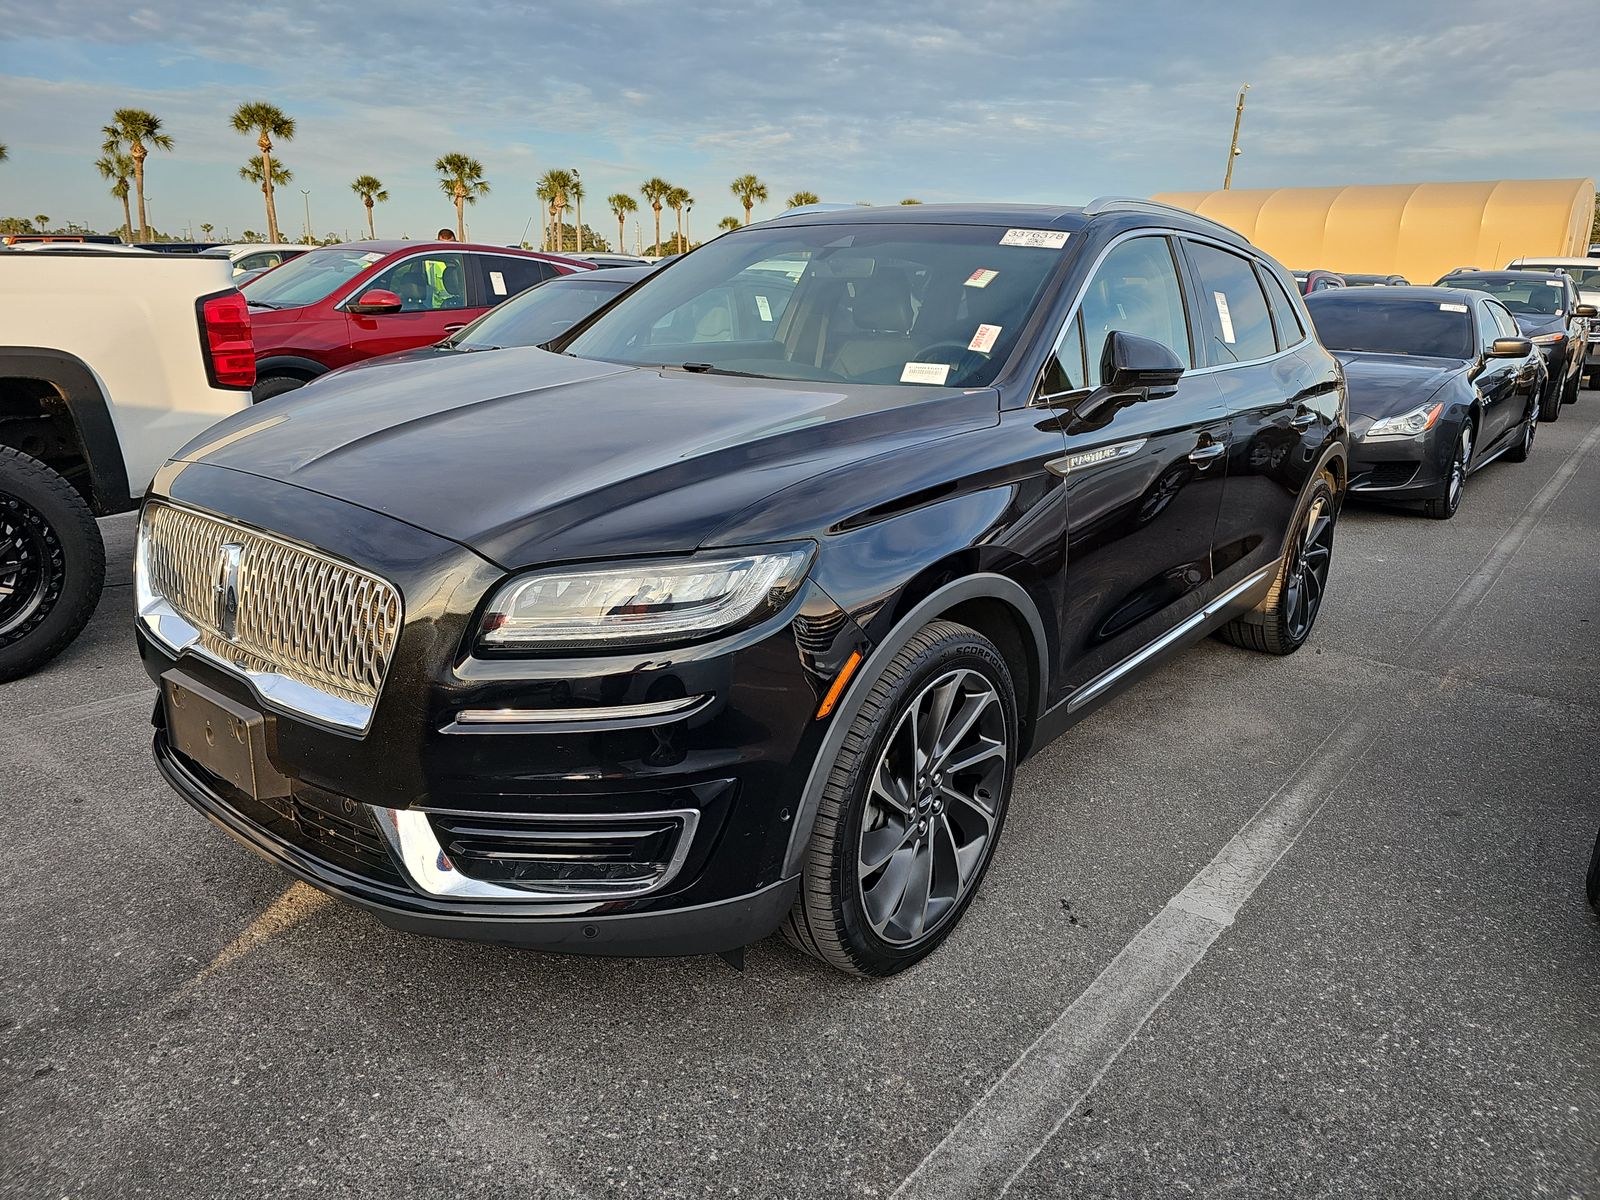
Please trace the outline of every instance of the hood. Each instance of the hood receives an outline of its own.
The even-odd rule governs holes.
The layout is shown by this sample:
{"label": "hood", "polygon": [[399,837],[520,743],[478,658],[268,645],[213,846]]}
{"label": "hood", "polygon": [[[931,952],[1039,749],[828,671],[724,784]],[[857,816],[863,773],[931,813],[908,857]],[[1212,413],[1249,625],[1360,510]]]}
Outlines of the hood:
{"label": "hood", "polygon": [[1565,332],[1567,327],[1567,319],[1560,314],[1512,314],[1519,329],[1523,334],[1531,336],[1554,332]]}
{"label": "hood", "polygon": [[341,378],[350,373],[369,368],[424,361],[441,357],[464,353],[456,348],[443,346],[434,344],[358,361],[328,372],[312,381],[320,385],[324,380]]}
{"label": "hood", "polygon": [[1349,408],[1352,414],[1375,419],[1406,412],[1421,405],[1454,375],[1466,370],[1469,364],[1464,360],[1352,351],[1335,351],[1335,355],[1344,367],[1347,384]]}
{"label": "hood", "polygon": [[360,505],[461,543],[508,568],[574,559],[691,551],[716,533],[725,545],[738,541],[730,518],[785,487],[849,461],[998,422],[997,392],[761,380],[584,361],[531,348],[509,348],[491,353],[447,354],[340,373],[225,419],[175,457],[250,473]]}

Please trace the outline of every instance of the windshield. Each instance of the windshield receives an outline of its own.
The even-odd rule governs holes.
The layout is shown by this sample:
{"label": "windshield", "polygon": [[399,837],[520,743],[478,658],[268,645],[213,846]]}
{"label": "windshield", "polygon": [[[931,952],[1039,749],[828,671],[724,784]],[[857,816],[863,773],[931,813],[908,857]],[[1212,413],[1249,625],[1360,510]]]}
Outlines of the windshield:
{"label": "windshield", "polygon": [[248,282],[240,289],[250,303],[275,308],[296,307],[316,303],[384,257],[383,253],[354,249],[330,248],[305,253],[287,261],[270,272]]}
{"label": "windshield", "polygon": [[1552,317],[1564,315],[1566,306],[1566,287],[1558,281],[1543,279],[1523,279],[1505,276],[1467,276],[1453,275],[1444,286],[1477,290],[1492,295],[1514,314]]}
{"label": "windshield", "polygon": [[1340,295],[1318,294],[1307,299],[1307,309],[1311,313],[1319,340],[1330,350],[1355,351],[1465,359],[1473,354],[1472,322],[1468,303],[1383,299],[1381,293],[1361,293],[1363,299],[1352,302],[1347,291]]}
{"label": "windshield", "polygon": [[991,382],[1010,352],[1061,255],[1066,233],[981,226],[928,225],[908,223],[753,228],[718,238],[646,281],[561,348],[573,355],[616,362],[809,381],[975,387]]}
{"label": "windshield", "polygon": [[1569,276],[1577,287],[1587,291],[1600,290],[1600,260],[1592,266],[1564,265],[1530,262],[1523,264],[1529,270],[1540,270],[1559,271]]}
{"label": "windshield", "polygon": [[478,349],[541,345],[567,330],[625,289],[629,281],[586,277],[599,272],[589,272],[580,277],[567,277],[539,285],[502,304],[465,328],[448,341],[450,345],[470,349]]}

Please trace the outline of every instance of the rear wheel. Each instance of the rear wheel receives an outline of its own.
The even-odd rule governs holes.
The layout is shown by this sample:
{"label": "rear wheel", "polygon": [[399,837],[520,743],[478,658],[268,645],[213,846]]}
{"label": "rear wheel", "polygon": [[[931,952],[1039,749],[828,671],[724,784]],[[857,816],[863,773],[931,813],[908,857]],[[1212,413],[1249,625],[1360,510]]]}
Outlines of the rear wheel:
{"label": "rear wheel", "polygon": [[276,375],[257,381],[252,390],[252,402],[258,403],[290,391],[303,387],[308,381],[294,376]]}
{"label": "rear wheel", "polygon": [[1269,594],[1257,608],[1220,629],[1219,637],[1239,647],[1279,655],[1291,654],[1306,642],[1318,614],[1327,587],[1337,509],[1334,478],[1323,471],[1309,488],[1298,509],[1290,540]]}
{"label": "rear wheel", "polygon": [[83,629],[98,602],[104,578],[104,548],[97,525],[80,494],[58,474],[39,461],[8,447],[0,447],[0,683],[26,674],[58,655]]}
{"label": "rear wheel", "polygon": [[1444,495],[1436,499],[1424,500],[1423,505],[1424,514],[1432,519],[1445,520],[1451,519],[1459,509],[1470,464],[1475,430],[1472,422],[1468,421],[1463,424],[1448,471]]}
{"label": "rear wheel", "polygon": [[934,950],[951,933],[975,894],[1001,834],[1012,784],[1018,741],[1017,704],[1010,670],[996,646],[973,629],[940,619],[926,626],[890,661],[851,724],[825,786],[807,854],[800,893],[782,931],[794,946],[845,972],[883,977],[902,971]]}

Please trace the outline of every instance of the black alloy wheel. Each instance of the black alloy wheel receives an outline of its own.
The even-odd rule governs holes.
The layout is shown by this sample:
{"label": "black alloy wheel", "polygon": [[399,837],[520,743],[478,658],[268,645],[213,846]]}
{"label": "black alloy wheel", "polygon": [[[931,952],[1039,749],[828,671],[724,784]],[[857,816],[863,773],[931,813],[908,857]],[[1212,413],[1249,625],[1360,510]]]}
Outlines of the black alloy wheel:
{"label": "black alloy wheel", "polygon": [[1464,421],[1456,443],[1456,447],[1446,474],[1444,496],[1423,501],[1424,513],[1431,518],[1441,520],[1451,519],[1459,509],[1471,463],[1475,431],[1473,423],[1469,420]]}
{"label": "black alloy wheel", "polygon": [[0,447],[0,682],[20,677],[57,655],[78,635],[97,604],[104,578],[104,551],[97,526],[82,497],[59,475],[44,464],[12,448]]}
{"label": "black alloy wheel", "polygon": [[1288,634],[1295,642],[1302,642],[1308,636],[1325,594],[1331,561],[1334,517],[1330,498],[1317,497],[1309,508],[1299,537],[1291,549],[1292,558],[1285,587]]}
{"label": "black alloy wheel", "polygon": [[1017,706],[1010,668],[997,648],[976,630],[940,619],[922,628],[876,678],[852,721],[826,783],[807,854],[800,893],[782,931],[794,946],[848,973],[884,977],[909,967],[944,942],[974,897],[1000,837],[1014,776],[1018,741]]}

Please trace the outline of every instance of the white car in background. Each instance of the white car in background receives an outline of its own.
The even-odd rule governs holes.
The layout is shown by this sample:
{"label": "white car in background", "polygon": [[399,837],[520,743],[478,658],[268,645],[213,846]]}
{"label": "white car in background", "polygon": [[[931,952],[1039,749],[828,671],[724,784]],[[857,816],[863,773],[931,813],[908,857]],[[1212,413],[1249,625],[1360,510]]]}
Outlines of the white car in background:
{"label": "white car in background", "polygon": [[243,243],[217,246],[201,252],[201,257],[226,257],[230,262],[235,282],[242,282],[245,275],[253,277],[315,247],[294,243]]}
{"label": "white car in background", "polygon": [[[1571,278],[1579,293],[1580,302],[1600,307],[1600,259],[1592,257],[1530,257],[1518,258],[1507,266],[1508,270],[1543,270],[1563,272]],[[1591,319],[1588,324],[1584,361],[1584,370],[1588,388],[1600,388],[1600,319]]]}

